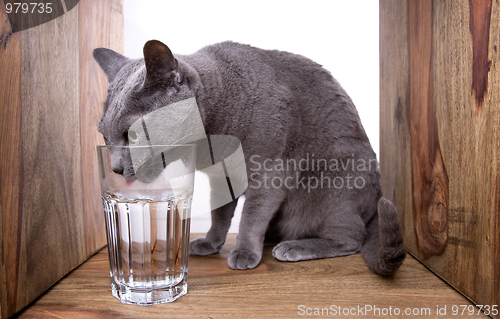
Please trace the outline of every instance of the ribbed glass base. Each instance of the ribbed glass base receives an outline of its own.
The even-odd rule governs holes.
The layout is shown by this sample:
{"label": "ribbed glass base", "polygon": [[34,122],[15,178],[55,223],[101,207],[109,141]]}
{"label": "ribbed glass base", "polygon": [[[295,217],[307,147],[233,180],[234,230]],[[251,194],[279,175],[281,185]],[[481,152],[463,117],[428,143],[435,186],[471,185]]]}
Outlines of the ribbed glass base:
{"label": "ribbed glass base", "polygon": [[172,302],[187,293],[187,274],[185,274],[184,279],[176,285],[160,289],[142,290],[131,289],[130,287],[117,285],[117,283],[113,281],[111,285],[112,295],[125,304],[131,304],[147,306],[157,304]]}

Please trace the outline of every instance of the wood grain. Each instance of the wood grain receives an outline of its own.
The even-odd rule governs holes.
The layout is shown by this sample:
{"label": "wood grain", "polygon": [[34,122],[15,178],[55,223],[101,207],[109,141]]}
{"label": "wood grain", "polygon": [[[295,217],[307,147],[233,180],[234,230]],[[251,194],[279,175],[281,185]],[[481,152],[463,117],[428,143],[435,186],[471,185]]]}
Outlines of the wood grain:
{"label": "wood grain", "polygon": [[[481,76],[486,76],[488,90],[480,110],[472,87],[476,80],[474,68],[474,50],[481,49],[474,45],[474,40],[470,30],[470,4],[467,0],[456,2],[435,2],[435,15],[447,18],[435,19],[434,43],[436,48],[434,58],[435,71],[434,78],[434,86],[437,93],[435,98],[440,125],[439,134],[444,158],[450,180],[450,205],[449,244],[442,260],[433,261],[430,265],[441,272],[443,277],[477,303],[499,304],[499,270],[497,266],[498,248],[500,237],[498,222],[499,209],[498,205],[499,173],[500,135],[499,131],[500,113],[500,82],[498,64],[499,54],[487,54],[492,62],[489,72]],[[499,19],[491,19],[489,34],[490,39],[488,52],[494,53],[494,46],[499,44]],[[491,9],[491,17],[498,17],[500,13],[499,3],[495,2]]]}
{"label": "wood grain", "polygon": [[476,111],[481,111],[483,106],[485,96],[488,89],[488,74],[490,69],[491,61],[488,56],[489,50],[490,25],[492,4],[492,0],[469,0],[469,11],[470,15],[469,22],[469,27],[472,39],[473,53],[473,61],[472,72],[473,70],[472,92],[474,95],[476,103]]}
{"label": "wood grain", "polygon": [[[432,21],[426,23],[425,38],[428,64],[430,59],[429,75],[424,75],[422,70],[411,66],[415,54],[421,54],[422,46],[408,48],[412,35],[408,28],[419,27],[400,17],[410,17],[409,8],[411,1],[391,1],[381,0],[380,5],[381,43],[381,171],[385,196],[392,197],[401,214],[404,225],[406,243],[410,252],[441,277],[478,304],[500,305],[500,270],[498,266],[500,243],[500,173],[499,169],[500,139],[500,80],[499,60],[500,8],[498,1],[491,1],[491,12],[487,2],[474,2],[474,9],[468,0],[450,1],[432,1],[432,5],[426,9],[432,13]],[[417,197],[407,195],[416,192],[415,184],[409,183],[409,173],[421,170],[426,166],[415,167],[413,157],[410,161],[407,154],[416,151],[423,155],[428,151],[430,145],[438,145],[443,163],[438,165],[429,158],[430,168],[443,167],[448,178],[448,236],[442,254],[438,256],[429,256],[422,252],[413,218]],[[411,127],[411,122],[420,121],[411,111],[411,85],[421,80],[420,88],[416,95],[425,91],[430,100],[419,103],[417,107],[433,105],[432,116],[425,118],[423,128]],[[412,133],[426,140],[428,144],[415,144]],[[480,27],[469,19],[477,19],[478,9],[483,18]],[[487,81],[484,85],[476,86],[482,79]],[[427,127],[435,125],[434,134]],[[482,71],[476,71],[481,60]],[[486,36],[483,28],[490,25]],[[485,92],[483,98],[475,93]],[[417,17],[422,24],[423,15]]]}
{"label": "wood grain", "polygon": [[86,259],[83,238],[84,233],[81,186],[81,166],[79,157],[74,155],[80,153],[79,136],[80,123],[79,118],[78,47],[78,9],[76,8],[63,16],[34,28],[23,31],[21,38],[21,76],[20,93],[22,108],[22,159],[23,171],[20,177],[23,185],[21,253],[18,268],[23,275],[19,279],[19,289],[23,290],[18,296],[18,304],[24,305],[30,302],[64,275]]}
{"label": "wood grain", "polygon": [[424,258],[441,255],[444,251],[448,238],[448,177],[443,163],[437,130],[438,126],[435,114],[434,107],[432,48],[432,33],[433,19],[432,0],[409,0],[408,5],[408,20],[409,100],[407,104],[407,113],[410,130],[410,138],[412,166],[413,215],[418,249]]}
{"label": "wood grain", "polygon": [[[0,310],[1,318],[7,318],[24,307],[52,285],[106,244],[102,208],[98,191],[95,146],[100,140],[95,126],[100,113],[106,85],[92,59],[91,53],[95,46],[111,46],[120,52],[123,45],[123,30],[122,0],[91,1],[82,0],[79,5],[58,18],[36,27],[12,34],[4,6],[0,8],[0,114]],[[92,43],[93,36],[98,39],[99,44]]]}
{"label": "wood grain", "polygon": [[[122,6],[122,0],[109,0],[100,2],[82,1],[79,5],[79,40],[80,48],[79,52],[80,72],[80,123],[85,123],[80,128],[80,138],[81,148],[83,213],[85,229],[86,255],[90,256],[106,244],[106,235],[104,225],[104,215],[102,211],[102,203],[95,198],[100,198],[100,188],[98,173],[96,146],[104,143],[102,136],[97,130],[97,123],[102,113],[104,100],[106,96],[107,79],[91,55],[94,48],[105,47],[113,49],[118,52],[123,52],[123,34],[118,31],[123,29]],[[99,32],[96,32],[96,26],[99,26]]]}
{"label": "wood grain", "polygon": [[3,74],[0,78],[0,201],[0,217],[1,221],[0,238],[0,315],[2,319],[13,313],[8,310],[17,308],[17,291],[19,274],[17,266],[19,258],[22,211],[21,207],[22,203],[22,185],[19,177],[22,171],[21,150],[22,137],[21,132],[21,104],[19,92],[21,63],[20,56],[20,34],[12,34],[7,15],[2,5],[0,9],[0,69]]}
{"label": "wood grain", "polygon": [[380,129],[380,158],[380,169],[382,177],[382,187],[385,197],[389,199],[395,204],[399,211],[406,245],[410,247],[416,247],[416,238],[414,234],[414,223],[412,201],[412,171],[408,169],[411,165],[410,131],[407,110],[407,105],[409,100],[408,87],[409,76],[408,53],[408,16],[407,12],[408,2],[397,0],[385,0],[380,2],[379,18],[380,24],[380,115],[381,122]]}
{"label": "wood grain", "polygon": [[[167,316],[171,318],[298,318],[307,316],[299,314],[299,306],[306,308],[328,308],[332,306],[351,309],[368,305],[384,308],[412,309],[430,308],[431,314],[425,318],[437,318],[436,308],[446,306],[450,318],[453,305],[470,305],[469,301],[430,272],[410,256],[395,275],[389,278],[376,275],[370,271],[360,255],[294,263],[280,262],[272,257],[271,247],[265,247],[262,263],[255,269],[242,271],[232,270],[226,265],[230,250],[234,248],[236,234],[231,234],[220,254],[202,257],[190,255],[189,263],[188,294],[173,303],[145,307],[122,304],[111,295],[107,249],[102,250],[62,280],[20,314],[18,318],[163,318]],[[401,316],[364,314],[355,316],[334,315],[339,318],[373,317],[396,318]],[[453,318],[483,318],[476,307],[474,315],[458,315]],[[195,238],[201,234],[191,235]]]}

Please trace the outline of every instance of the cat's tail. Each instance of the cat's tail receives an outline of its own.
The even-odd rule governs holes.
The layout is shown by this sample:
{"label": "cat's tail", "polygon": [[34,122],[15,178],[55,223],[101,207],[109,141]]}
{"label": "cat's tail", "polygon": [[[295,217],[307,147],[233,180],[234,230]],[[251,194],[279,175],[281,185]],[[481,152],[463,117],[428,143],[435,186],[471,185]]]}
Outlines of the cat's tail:
{"label": "cat's tail", "polygon": [[396,208],[390,201],[382,197],[379,201],[377,207],[378,212],[367,225],[367,238],[361,250],[361,253],[371,270],[380,275],[391,275],[397,270],[402,263],[406,255],[406,251]]}

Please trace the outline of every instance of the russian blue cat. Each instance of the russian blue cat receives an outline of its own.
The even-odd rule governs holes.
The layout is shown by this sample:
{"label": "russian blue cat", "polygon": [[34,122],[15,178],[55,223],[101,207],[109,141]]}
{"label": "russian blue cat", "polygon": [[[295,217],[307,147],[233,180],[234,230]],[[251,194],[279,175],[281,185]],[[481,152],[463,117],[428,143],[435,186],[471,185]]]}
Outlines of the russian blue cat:
{"label": "russian blue cat", "polygon": [[[370,269],[381,275],[391,275],[403,262],[406,252],[395,205],[382,196],[377,161],[352,100],[326,69],[302,56],[275,50],[265,50],[232,42],[226,42],[208,46],[191,55],[173,55],[165,44],[153,39],[144,45],[144,59],[129,59],[109,49],[99,48],[94,51],[93,56],[107,76],[109,88],[103,115],[97,127],[108,144],[127,145],[127,132],[132,122],[143,115],[174,102],[195,97],[207,135],[233,135],[241,141],[249,179],[236,245],[229,255],[228,264],[232,269],[248,269],[256,267],[260,262],[264,245],[275,245],[272,256],[281,261],[296,261],[343,256],[361,252]],[[194,239],[190,244],[191,254],[204,255],[218,253],[224,244],[237,201],[231,203],[212,211],[212,225],[205,238]],[[115,171],[127,172],[126,161],[117,159]]]}

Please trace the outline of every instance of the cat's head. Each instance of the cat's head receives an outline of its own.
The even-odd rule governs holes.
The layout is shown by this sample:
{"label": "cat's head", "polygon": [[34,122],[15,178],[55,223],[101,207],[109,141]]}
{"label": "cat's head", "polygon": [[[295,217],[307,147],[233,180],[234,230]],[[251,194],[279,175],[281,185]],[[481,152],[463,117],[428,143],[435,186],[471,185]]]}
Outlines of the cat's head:
{"label": "cat's head", "polygon": [[[168,47],[160,41],[152,40],[146,43],[143,50],[144,54],[144,59],[129,59],[114,51],[104,48],[98,48],[93,51],[94,58],[106,75],[108,82],[108,94],[105,102],[103,114],[98,124],[98,129],[103,135],[107,145],[127,145],[138,138],[136,131],[129,131],[131,125],[138,122],[145,115],[174,102],[187,99],[195,96],[186,82],[180,69],[179,64]],[[112,166],[114,171],[131,179],[135,178],[134,170],[131,161],[130,154],[124,153],[122,154],[112,154]]]}

